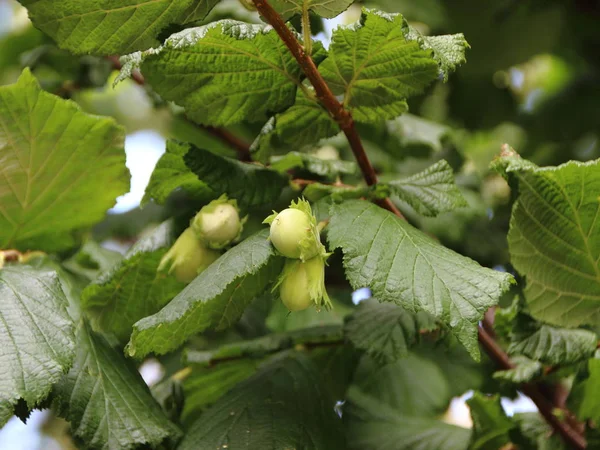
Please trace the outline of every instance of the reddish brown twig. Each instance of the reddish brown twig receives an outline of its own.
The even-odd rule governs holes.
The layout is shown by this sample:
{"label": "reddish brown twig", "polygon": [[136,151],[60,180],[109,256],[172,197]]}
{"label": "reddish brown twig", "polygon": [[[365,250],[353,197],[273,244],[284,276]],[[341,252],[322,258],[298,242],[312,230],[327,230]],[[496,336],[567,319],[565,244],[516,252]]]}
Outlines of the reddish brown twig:
{"label": "reddish brown twig", "polygon": [[[241,161],[250,162],[251,158],[250,148],[249,144],[225,129],[199,125],[186,118],[185,119],[226,143],[237,151],[238,157]],[[131,79],[140,86],[145,86],[145,79],[139,71],[133,70],[131,74]],[[112,63],[114,70],[122,70],[122,65],[118,56],[110,56],[106,58]]]}
{"label": "reddish brown twig", "polygon": [[[377,176],[364,148],[356,129],[354,121],[351,115],[336,98],[320,73],[310,54],[306,53],[303,47],[292,32],[285,24],[282,18],[271,6],[266,0],[254,0],[254,4],[259,12],[274,29],[300,65],[304,73],[313,86],[318,99],[338,124],[346,136],[367,185],[371,186],[377,183]],[[403,217],[401,213],[388,198],[377,203],[400,217]]]}

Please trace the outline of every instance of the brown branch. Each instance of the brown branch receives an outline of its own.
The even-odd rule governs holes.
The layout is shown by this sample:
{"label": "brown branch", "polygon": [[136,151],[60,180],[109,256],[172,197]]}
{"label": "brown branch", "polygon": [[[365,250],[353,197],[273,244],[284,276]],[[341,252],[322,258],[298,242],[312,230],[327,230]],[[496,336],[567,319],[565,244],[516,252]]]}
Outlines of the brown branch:
{"label": "brown branch", "polygon": [[[238,157],[241,161],[247,162],[251,161],[250,145],[227,130],[226,129],[200,125],[193,122],[186,117],[187,121],[198,127],[224,142],[236,150]],[[144,87],[146,84],[145,79],[139,71],[133,70],[131,74],[131,79],[140,86]],[[122,66],[119,57],[115,55],[107,57],[115,70],[121,70]]]}
{"label": "brown branch", "polygon": [[[355,124],[350,112],[339,102],[319,72],[310,54],[308,54],[292,32],[286,25],[282,18],[272,7],[267,0],[254,0],[254,4],[261,15],[271,25],[288,48],[297,61],[314,88],[317,97],[345,134],[367,185],[371,186],[377,183],[377,176],[364,148],[361,140],[356,130]],[[384,208],[403,218],[402,214],[388,198],[377,203]]]}

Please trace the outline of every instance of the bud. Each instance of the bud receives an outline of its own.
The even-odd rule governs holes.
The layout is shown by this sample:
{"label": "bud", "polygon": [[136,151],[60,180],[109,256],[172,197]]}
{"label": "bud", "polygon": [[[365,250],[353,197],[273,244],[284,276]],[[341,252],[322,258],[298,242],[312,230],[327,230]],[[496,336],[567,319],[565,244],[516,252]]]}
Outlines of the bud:
{"label": "bud", "polygon": [[323,305],[329,310],[332,306],[325,287],[325,261],[326,257],[319,255],[305,262],[289,259],[286,262],[278,284],[280,297],[285,306],[291,311],[301,311],[313,305],[319,309]]}
{"label": "bud", "polygon": [[264,223],[270,224],[270,240],[277,250],[284,256],[288,258],[299,259],[306,261],[320,254],[325,254],[325,247],[321,244],[315,217],[313,216],[312,211],[308,202],[302,199],[297,202],[292,202],[290,208],[286,209],[279,213],[275,213],[265,219]]}
{"label": "bud", "polygon": [[226,195],[222,195],[220,198],[211,202],[200,210],[193,219],[191,225],[197,237],[206,247],[216,249],[222,249],[240,237],[246,217],[240,221],[239,212],[236,200],[229,200]]}
{"label": "bud", "polygon": [[185,283],[190,283],[197,275],[203,271],[219,257],[220,252],[206,248],[200,243],[191,227],[183,232],[166,254],[162,258],[158,268],[159,272],[168,269],[169,274],[173,273],[178,281]]}

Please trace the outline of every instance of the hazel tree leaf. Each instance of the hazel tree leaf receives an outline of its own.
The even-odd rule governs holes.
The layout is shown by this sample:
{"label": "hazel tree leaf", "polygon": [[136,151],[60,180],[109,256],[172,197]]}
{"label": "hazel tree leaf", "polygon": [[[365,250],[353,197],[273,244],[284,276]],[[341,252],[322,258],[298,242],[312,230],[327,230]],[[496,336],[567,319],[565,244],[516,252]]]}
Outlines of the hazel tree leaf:
{"label": "hazel tree leaf", "polygon": [[146,385],[134,366],[129,364],[121,352],[112,348],[104,337],[92,331],[83,318],[78,325],[77,338],[77,355],[72,369],[55,387],[53,392],[54,400],[53,404],[59,415],[70,422],[73,434],[86,443],[86,448],[95,449],[132,449],[144,444],[155,446],[170,437],[176,438],[181,432],[169,421],[160,407],[152,397]]}
{"label": "hazel tree leaf", "polygon": [[506,416],[501,404],[499,395],[491,396],[486,396],[476,391],[471,399],[467,400],[473,422],[473,432],[469,449],[477,450],[496,449],[500,449],[511,442],[509,432],[517,426],[511,419]]}
{"label": "hazel tree leaf", "polygon": [[345,274],[353,288],[369,287],[373,291],[373,296],[383,302],[393,302],[414,313],[425,311],[449,327],[473,358],[479,358],[479,350],[477,342],[477,325],[488,308],[498,303],[501,296],[508,288],[512,279],[510,275],[481,267],[474,261],[444,247],[426,235],[387,211],[366,201],[354,200],[332,207],[332,218],[327,230],[330,249],[341,248],[344,254]]}
{"label": "hazel tree leaf", "polygon": [[203,19],[219,0],[130,0],[126,2],[119,0],[74,0],[67,2],[60,0],[18,0],[29,10],[29,16],[35,26],[51,36],[60,47],[76,54],[84,54],[109,55],[144,50],[159,44],[156,36],[171,24],[182,24]]}
{"label": "hazel tree leaf", "polygon": [[511,336],[511,342],[508,348],[509,355],[520,354],[549,365],[563,365],[575,363],[591,356],[597,347],[597,337],[594,332],[581,329],[571,329],[555,327],[550,325],[542,324],[539,328],[527,331],[514,331]]}
{"label": "hazel tree leaf", "polygon": [[309,154],[292,151],[283,156],[272,158],[270,168],[285,174],[290,169],[300,168],[317,175],[323,176],[334,177],[344,174],[355,174],[357,170],[357,166],[354,162],[339,160],[326,160]]}
{"label": "hazel tree leaf", "polygon": [[237,200],[242,207],[256,206],[272,203],[278,199],[282,190],[288,183],[288,177],[280,174],[276,171],[257,164],[248,164],[229,158],[216,155],[206,150],[200,149],[188,144],[190,149],[183,158],[185,162],[191,171],[217,194],[226,193],[229,197]]}
{"label": "hazel tree leaf", "polygon": [[5,267],[0,270],[0,342],[2,346],[0,353],[0,365],[2,369],[0,377],[0,428],[13,416],[13,408],[22,398],[30,410],[47,397],[53,386],[71,367],[75,354],[75,327],[67,311],[68,302],[56,273],[48,270],[39,270],[26,266]]}
{"label": "hazel tree leaf", "polygon": [[200,419],[191,425],[188,433],[180,445],[179,450],[196,450],[200,441],[205,448],[221,448],[225,445],[231,448],[266,449],[301,448],[313,448],[337,450],[346,448],[345,439],[341,427],[341,422],[334,412],[333,408],[334,402],[321,387],[321,381],[316,367],[307,357],[299,353],[286,353],[264,364],[258,373],[244,381],[220,399],[202,415]]}
{"label": "hazel tree leaf", "polygon": [[517,384],[529,382],[542,375],[542,365],[539,361],[535,361],[523,356],[516,356],[512,358],[512,360],[516,367],[512,369],[498,371],[493,374],[493,378],[512,382]]}
{"label": "hazel tree leaf", "polygon": [[190,145],[172,140],[168,140],[166,147],[166,151],[159,160],[155,167],[145,191],[141,204],[145,205],[151,200],[159,204],[164,204],[171,193],[178,189],[185,191],[192,197],[197,200],[207,202],[215,198],[216,194],[189,169],[184,160],[184,156],[190,149]]}
{"label": "hazel tree leaf", "polygon": [[593,358],[588,361],[589,378],[584,381],[584,391],[583,400],[580,406],[578,414],[579,418],[583,420],[587,419],[591,419],[596,422],[600,421],[600,409],[599,405],[600,393],[600,359]]}
{"label": "hazel tree leaf", "polygon": [[88,313],[95,328],[114,335],[121,341],[127,342],[131,333],[133,324],[142,318],[156,313],[184,288],[185,284],[177,281],[173,275],[157,270],[162,258],[174,241],[171,220],[160,225],[149,234],[141,238],[128,252],[123,259],[102,274],[82,292],[81,305]]}
{"label": "hazel tree leaf", "polygon": [[284,110],[293,104],[296,96],[296,90],[301,83],[301,68],[274,31],[269,27],[230,20],[222,20],[202,27],[187,29],[170,37],[161,48],[144,53],[141,69],[150,84],[165,100],[172,101],[185,108],[189,117],[200,124],[218,126],[231,125],[245,120],[266,121],[270,115]]}
{"label": "hazel tree leaf", "polygon": [[176,348],[192,335],[208,329],[224,329],[234,324],[241,316],[245,308],[275,280],[281,271],[283,262],[281,257],[276,255],[271,244],[267,239],[269,230],[264,230],[245,240],[227,252],[197,277],[167,305],[157,313],[136,322],[127,350],[128,354],[137,358],[141,358],[151,352],[163,354]]}
{"label": "hazel tree leaf", "polygon": [[319,66],[319,70],[335,94],[344,96],[344,104],[351,112],[357,122],[375,123],[383,119],[392,119],[407,111],[406,98],[420,93],[438,77],[438,65],[431,55],[431,51],[422,49],[418,42],[407,39],[407,25],[401,14],[386,14],[375,11],[364,10],[359,23],[344,27],[338,27],[333,33],[328,58]]}
{"label": "hazel tree leaf", "polygon": [[355,347],[364,351],[380,363],[392,363],[407,355],[409,348],[417,342],[421,331],[429,331],[438,327],[429,313],[421,312],[414,314],[394,304],[388,303],[381,303],[374,299],[369,299],[361,303],[356,311],[348,317],[345,327],[345,334]]}
{"label": "hazel tree leaf", "polygon": [[583,163],[572,161],[557,167],[540,168],[515,156],[507,156],[495,162],[495,167],[506,175],[513,186],[518,186],[519,197],[513,208],[508,239],[511,262],[517,271],[526,278],[524,293],[531,315],[536,319],[560,326],[573,327],[585,324],[600,325],[600,219],[600,196],[600,160]]}
{"label": "hazel tree leaf", "polygon": [[567,450],[565,443],[559,434],[553,432],[552,428],[544,418],[536,411],[531,413],[518,413],[513,416],[513,420],[516,422],[520,432],[518,436],[519,440],[515,439],[515,443],[519,447],[527,450],[531,449],[540,450]]}
{"label": "hazel tree leaf", "polygon": [[271,6],[286,20],[297,14],[302,14],[305,10],[313,12],[321,17],[330,19],[337,16],[348,8],[355,0],[270,0]]}
{"label": "hazel tree leaf", "polygon": [[455,183],[453,170],[445,160],[440,160],[425,170],[405,179],[392,181],[387,183],[393,195],[397,196],[403,201],[409,204],[417,213],[429,217],[436,216],[441,213],[451,211],[457,208],[467,206],[467,203],[461,192]]}
{"label": "hazel tree leaf", "polygon": [[[316,101],[309,99],[300,89],[297,94],[295,103],[289,108],[268,121],[251,147],[251,151],[256,159],[264,163],[268,162],[270,156],[274,153],[285,153],[291,148],[301,149],[314,147],[320,140],[337,135],[340,131],[339,127],[326,110]],[[313,88],[308,88],[309,92],[313,92]]]}
{"label": "hazel tree leaf", "polygon": [[29,69],[25,69],[15,84],[0,87],[0,248],[11,248],[59,251],[74,245],[72,231],[89,227],[102,219],[109,208],[113,206],[116,198],[129,190],[129,173],[125,165],[124,130],[112,119],[93,116],[82,112],[76,104],[43,91]]}
{"label": "hazel tree leaf", "polygon": [[116,264],[122,259],[122,254],[115,251],[109,250],[103,247],[95,241],[89,239],[73,256],[62,263],[62,266],[72,273],[84,277],[88,280],[93,281],[103,272],[109,269]]}

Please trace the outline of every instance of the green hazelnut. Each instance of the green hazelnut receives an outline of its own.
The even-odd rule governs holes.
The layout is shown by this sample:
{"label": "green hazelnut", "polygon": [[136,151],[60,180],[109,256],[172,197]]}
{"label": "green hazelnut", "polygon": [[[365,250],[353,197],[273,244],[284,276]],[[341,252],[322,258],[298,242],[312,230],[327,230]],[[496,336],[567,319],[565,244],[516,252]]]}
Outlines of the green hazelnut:
{"label": "green hazelnut", "polygon": [[279,291],[280,297],[284,305],[291,311],[301,311],[313,305],[319,308],[324,305],[327,309],[331,307],[331,303],[326,291],[324,279],[325,275],[325,258],[320,255],[304,262],[288,259],[285,264],[279,284]]}
{"label": "green hazelnut", "polygon": [[177,280],[183,283],[189,283],[210,265],[219,258],[220,252],[206,248],[198,240],[192,228],[187,228],[178,238],[171,248],[162,258],[157,271],[168,270],[169,273],[174,275]]}
{"label": "green hazelnut", "polygon": [[240,218],[236,200],[228,200],[227,196],[223,195],[218,199],[203,207],[193,219],[191,225],[199,240],[207,247],[215,249],[222,249],[238,239],[241,234],[245,220]]}

